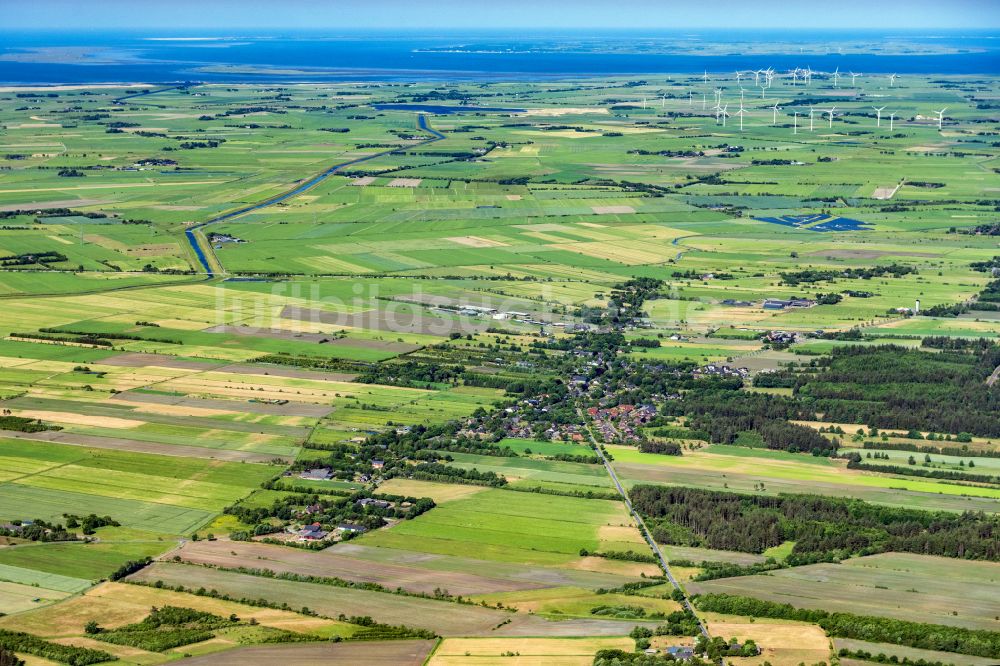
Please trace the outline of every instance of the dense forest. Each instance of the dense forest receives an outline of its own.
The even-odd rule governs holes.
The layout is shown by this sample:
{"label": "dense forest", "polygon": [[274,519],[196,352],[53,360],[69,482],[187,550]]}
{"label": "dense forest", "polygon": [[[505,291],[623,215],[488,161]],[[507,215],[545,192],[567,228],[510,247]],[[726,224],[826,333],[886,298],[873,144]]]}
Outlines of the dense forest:
{"label": "dense forest", "polygon": [[821,413],[826,421],[864,424],[880,428],[911,429],[951,433],[966,432],[985,437],[1000,437],[1000,385],[986,386],[986,380],[1000,363],[1000,346],[972,348],[969,352],[948,350],[933,354],[898,346],[873,346],[847,346],[835,348],[825,368],[817,374],[802,374],[794,389],[796,397],[812,411]]}
{"label": "dense forest", "polygon": [[633,505],[648,520],[653,537],[662,543],[758,553],[787,541],[795,541],[795,546],[786,561],[793,566],[810,562],[839,560],[850,556],[890,551],[909,552],[959,558],[1000,561],[1000,518],[978,513],[957,514],[875,505],[860,500],[807,495],[753,496],[691,488],[639,485],[632,489],[630,495]]}
{"label": "dense forest", "polygon": [[787,419],[814,420],[815,414],[792,398],[759,393],[749,393],[738,390],[707,384],[703,387],[696,387],[686,393],[683,400],[666,404],[661,412],[670,416],[686,416],[689,427],[708,433],[710,442],[730,444],[736,442],[741,432],[756,431],[768,449],[796,452],[810,452],[816,455],[829,456],[836,452],[837,444],[809,427],[789,423]]}

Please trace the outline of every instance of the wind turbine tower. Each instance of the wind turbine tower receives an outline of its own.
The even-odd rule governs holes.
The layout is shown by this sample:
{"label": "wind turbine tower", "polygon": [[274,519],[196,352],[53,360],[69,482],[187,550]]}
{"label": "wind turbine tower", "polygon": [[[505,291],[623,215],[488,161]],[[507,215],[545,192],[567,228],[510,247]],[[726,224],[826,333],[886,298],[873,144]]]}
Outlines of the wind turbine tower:
{"label": "wind turbine tower", "polygon": [[810,130],[808,131],[813,132],[814,130],[814,110],[811,106],[809,112]]}
{"label": "wind turbine tower", "polygon": [[882,107],[871,107],[876,111],[877,115],[877,127],[880,127],[881,113],[886,107],[884,106]]}
{"label": "wind turbine tower", "polygon": [[852,87],[856,87],[856,78],[863,75],[860,73],[849,72],[852,79]]}
{"label": "wind turbine tower", "polygon": [[943,122],[943,118],[944,114],[948,107],[946,107],[934,113],[937,113],[939,117],[938,120],[938,127],[940,132],[942,130]]}
{"label": "wind turbine tower", "polygon": [[839,65],[836,70],[833,72],[834,86],[835,88],[840,86],[839,85],[839,79],[841,76],[839,73]]}
{"label": "wind turbine tower", "polygon": [[892,113],[891,113],[889,117],[890,119],[890,125],[889,127],[891,133],[893,130],[894,118],[896,114],[894,112]]}
{"label": "wind turbine tower", "polygon": [[797,123],[798,111],[794,112],[793,127],[793,134],[797,134]]}
{"label": "wind turbine tower", "polygon": [[780,109],[777,102],[776,102],[772,108],[773,113],[772,126],[776,126],[776,119],[777,113]]}
{"label": "wind turbine tower", "polygon": [[836,108],[837,107],[833,106],[826,112],[829,114],[829,128],[832,129],[832,122],[834,115],[834,113]]}
{"label": "wind turbine tower", "polygon": [[742,133],[744,129],[743,124],[743,118],[747,113],[743,107],[742,102],[740,107],[736,114],[739,118],[740,122],[740,130]]}
{"label": "wind turbine tower", "polygon": [[894,83],[897,77],[897,74],[893,73],[894,74],[891,74],[889,78],[890,80],[890,87],[894,87]]}

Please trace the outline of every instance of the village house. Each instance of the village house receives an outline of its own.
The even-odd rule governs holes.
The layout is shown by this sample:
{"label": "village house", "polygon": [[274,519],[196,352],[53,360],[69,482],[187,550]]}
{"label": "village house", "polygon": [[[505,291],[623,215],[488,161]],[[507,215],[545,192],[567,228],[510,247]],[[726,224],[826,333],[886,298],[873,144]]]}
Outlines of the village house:
{"label": "village house", "polygon": [[363,526],[352,523],[342,523],[337,526],[338,530],[342,532],[363,533],[368,530]]}
{"label": "village house", "polygon": [[303,527],[296,532],[300,541],[316,541],[324,539],[328,536],[327,532],[323,530],[320,523],[317,522]]}

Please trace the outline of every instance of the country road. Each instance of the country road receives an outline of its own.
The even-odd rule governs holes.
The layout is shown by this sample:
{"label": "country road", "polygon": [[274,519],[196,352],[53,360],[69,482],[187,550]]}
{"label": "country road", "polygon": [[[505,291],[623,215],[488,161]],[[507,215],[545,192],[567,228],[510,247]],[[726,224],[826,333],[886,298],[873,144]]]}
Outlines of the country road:
{"label": "country road", "polygon": [[[695,612],[694,608],[683,589],[673,575],[668,563],[659,546],[653,539],[642,518],[632,505],[627,493],[621,484],[613,467],[594,436],[589,424],[586,424],[587,433],[597,453],[623,500],[630,514],[636,522],[645,540],[658,560],[667,578],[674,588],[683,594],[682,605],[697,619],[700,631],[705,638],[710,638],[707,628],[701,619]],[[585,417],[581,409],[576,410],[581,419]]]}
{"label": "country road", "polygon": [[[208,278],[215,277],[216,273],[213,264],[218,266],[221,272],[225,272],[209,241],[198,231],[214,224],[230,220],[249,213],[267,208],[299,195],[311,189],[342,169],[384,156],[401,149],[393,148],[343,162],[331,166],[319,174],[283,193],[220,215],[190,226],[185,231],[185,236],[199,261],[205,269]],[[431,138],[422,140],[405,148],[412,149],[444,139],[446,136],[428,126],[426,114],[418,114],[417,127],[431,134]]]}
{"label": "country road", "polygon": [[[199,263],[204,267],[207,280],[217,276],[216,265],[220,273],[225,271],[216,255],[212,246],[200,231],[208,226],[233,219],[243,215],[270,207],[306,192],[346,167],[352,166],[390,154],[402,149],[393,148],[332,165],[318,174],[282,193],[219,215],[204,221],[193,224],[185,229],[185,238],[190,245]],[[420,113],[417,117],[417,128],[429,133],[432,137],[410,145],[405,149],[412,149],[445,139],[445,135],[429,126],[426,114]],[[152,95],[180,88],[190,88],[198,84],[181,84],[154,90],[149,90],[117,98],[112,102],[120,104],[124,100],[148,97]]]}

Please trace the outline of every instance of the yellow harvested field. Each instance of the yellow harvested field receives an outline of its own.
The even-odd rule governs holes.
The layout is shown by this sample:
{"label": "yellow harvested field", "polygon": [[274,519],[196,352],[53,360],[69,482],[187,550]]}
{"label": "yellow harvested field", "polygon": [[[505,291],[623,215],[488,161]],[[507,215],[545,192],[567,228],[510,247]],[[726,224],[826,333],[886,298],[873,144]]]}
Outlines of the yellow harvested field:
{"label": "yellow harvested field", "polygon": [[[61,644],[104,651],[128,662],[140,663],[156,660],[156,653],[151,652],[138,648],[113,644],[84,636],[54,638],[51,642]],[[58,663],[56,662],[44,662],[48,663]]]}
{"label": "yellow harvested field", "polygon": [[305,633],[323,627],[338,624],[333,621],[314,618],[287,611],[256,607],[174,591],[110,582],[96,586],[82,595],[66,601],[57,606],[0,618],[0,628],[20,631],[29,631],[37,635],[52,637],[81,635],[84,624],[93,619],[98,620],[102,626],[113,628],[142,620],[153,606],[175,605],[227,616],[233,613],[244,619],[254,618],[261,624]]}
{"label": "yellow harvested field", "polygon": [[579,558],[564,565],[569,568],[594,572],[635,577],[643,575],[654,576],[662,575],[662,571],[657,565],[650,563],[633,562],[614,560],[601,557],[594,557],[588,556]]}
{"label": "yellow harvested field", "polygon": [[766,661],[775,666],[795,666],[803,662],[810,664],[825,661],[829,662],[832,650],[831,641],[820,627],[812,624],[798,623],[766,622],[757,619],[754,623],[729,621],[709,622],[708,631],[714,636],[720,636],[728,640],[734,637],[743,642],[748,639],[754,640],[763,652],[758,657],[734,658],[726,658],[727,663],[731,663],[735,666],[756,666]]}
{"label": "yellow harvested field", "polygon": [[378,492],[386,494],[419,497],[429,497],[439,504],[467,497],[487,489],[483,486],[464,485],[394,478],[379,485]]}
{"label": "yellow harvested field", "polygon": [[[594,654],[601,649],[619,649],[630,651],[634,649],[634,642],[626,637],[590,638],[513,638],[448,638],[442,641],[428,662],[428,666],[447,666],[473,663],[479,665],[502,664],[508,666],[589,666],[593,661]],[[512,654],[517,656],[504,656]]]}
{"label": "yellow harvested field", "polygon": [[609,541],[623,543],[633,543],[639,545],[645,546],[645,543],[637,528],[631,525],[606,525],[598,527],[598,537],[601,542]]}
{"label": "yellow harvested field", "polygon": [[144,421],[117,417],[97,416],[68,412],[37,410],[24,410],[12,409],[14,415],[51,422],[98,427],[122,429],[134,428],[143,425]]}
{"label": "yellow harvested field", "polygon": [[674,254],[667,251],[660,253],[648,250],[633,249],[622,245],[612,245],[602,242],[588,242],[584,243],[561,243],[552,245],[554,249],[577,253],[592,257],[607,259],[627,265],[649,264],[662,262]]}
{"label": "yellow harvested field", "polygon": [[418,187],[422,181],[420,178],[396,178],[388,183],[387,187]]}

